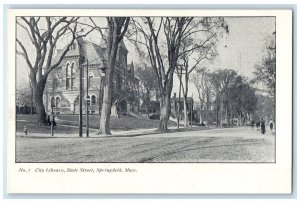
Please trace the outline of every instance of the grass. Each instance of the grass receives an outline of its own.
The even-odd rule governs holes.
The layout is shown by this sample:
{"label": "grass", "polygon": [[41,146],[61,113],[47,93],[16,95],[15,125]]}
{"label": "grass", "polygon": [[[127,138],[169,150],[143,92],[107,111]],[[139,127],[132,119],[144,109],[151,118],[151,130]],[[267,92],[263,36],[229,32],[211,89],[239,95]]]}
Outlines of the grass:
{"label": "grass", "polygon": [[[125,130],[144,129],[157,128],[159,124],[159,120],[153,120],[143,119],[127,116],[123,116],[120,118],[111,117],[111,130]],[[78,128],[74,128],[79,125],[78,120],[78,115],[56,115],[56,121],[57,125],[55,131],[57,133],[73,134],[78,132]],[[35,115],[17,115],[17,131],[22,133],[26,124],[29,131],[39,133],[46,133],[50,132],[50,126],[36,126]],[[89,115],[89,124],[90,128],[98,129],[100,124],[99,123],[99,115]],[[83,126],[87,125],[86,124],[86,118],[83,114]],[[169,126],[176,126],[176,123],[169,121]],[[62,125],[69,125],[67,126],[60,126]]]}
{"label": "grass", "polygon": [[[16,131],[19,132],[24,132],[24,127],[26,124],[28,134],[33,133],[49,133],[49,135],[51,131],[51,127],[49,126],[38,126],[36,123],[36,121],[28,120],[23,120],[22,118],[22,121],[17,121],[16,124]],[[54,130],[55,130],[55,133],[71,134],[78,133],[78,128],[71,127],[65,126],[56,126]]]}

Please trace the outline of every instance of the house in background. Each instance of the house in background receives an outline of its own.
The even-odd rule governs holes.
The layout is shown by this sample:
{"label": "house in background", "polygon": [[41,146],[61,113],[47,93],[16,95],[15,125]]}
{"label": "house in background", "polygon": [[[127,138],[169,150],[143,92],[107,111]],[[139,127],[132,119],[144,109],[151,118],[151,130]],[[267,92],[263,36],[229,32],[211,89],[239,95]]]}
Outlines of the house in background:
{"label": "house in background", "polygon": [[[184,110],[184,99],[185,98],[181,97],[182,98],[176,97],[176,93],[175,92],[173,96],[170,100],[171,106],[171,117],[176,118],[178,116],[180,116],[180,118],[183,118]],[[191,111],[192,113],[194,109],[194,101],[192,97],[187,97],[187,111],[189,115]],[[180,108],[180,113],[179,111]]]}
{"label": "house in background", "polygon": [[143,102],[141,105],[140,110],[140,114],[146,117],[150,117],[156,114],[157,115],[161,114],[160,113],[160,102],[158,101],[154,101],[152,100],[148,102],[149,103]]}
{"label": "house in background", "polygon": [[[54,106],[53,111],[57,114],[79,114],[79,68],[82,68],[83,100],[83,109],[85,112],[85,104],[84,100],[86,96],[85,91],[88,84],[90,102],[89,111],[92,114],[98,114],[101,110],[101,100],[103,93],[103,88],[101,88],[104,81],[103,71],[105,70],[106,62],[105,57],[106,47],[102,43],[100,47],[94,43],[79,38],[72,46],[62,61],[58,68],[52,71],[48,78],[44,93],[44,104],[47,112],[51,112],[51,107]],[[134,74],[134,67],[133,63],[127,65],[127,59],[128,51],[123,41],[121,41],[118,50],[114,78],[113,84],[114,92],[114,99],[119,96],[118,101],[118,109],[120,113],[134,112],[138,112],[138,95],[139,81]],[[88,61],[88,74],[86,74],[87,63]],[[87,78],[89,79],[87,85],[86,82]],[[125,95],[130,95],[130,97]]]}
{"label": "house in background", "polygon": [[194,109],[196,110],[197,114],[197,121],[200,123],[205,122],[207,124],[214,124],[212,123],[216,122],[216,115],[215,104],[213,102],[209,102],[207,105],[207,102],[201,103],[200,101],[196,101],[194,104]]}

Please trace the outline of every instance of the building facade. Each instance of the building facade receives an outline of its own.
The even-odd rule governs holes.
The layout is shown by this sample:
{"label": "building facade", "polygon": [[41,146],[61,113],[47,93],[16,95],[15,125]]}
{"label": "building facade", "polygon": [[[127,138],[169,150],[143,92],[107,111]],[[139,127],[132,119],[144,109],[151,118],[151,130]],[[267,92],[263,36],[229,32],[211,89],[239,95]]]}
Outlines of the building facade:
{"label": "building facade", "polygon": [[[60,64],[59,67],[52,71],[48,78],[44,93],[44,104],[47,112],[52,112],[52,107],[55,114],[79,114],[79,97],[80,67],[82,71],[83,107],[84,113],[86,107],[85,102],[85,98],[90,97],[89,110],[90,114],[98,114],[101,110],[102,105],[103,85],[105,75],[106,63],[105,57],[106,47],[104,46],[99,46],[91,42],[79,38],[72,46]],[[133,63],[127,65],[127,59],[128,51],[123,41],[121,41],[118,50],[114,75],[113,88],[113,101],[117,101],[117,108],[121,113],[134,112],[138,112],[138,95],[139,81],[134,74],[134,67]],[[88,85],[88,95],[85,94]]]}

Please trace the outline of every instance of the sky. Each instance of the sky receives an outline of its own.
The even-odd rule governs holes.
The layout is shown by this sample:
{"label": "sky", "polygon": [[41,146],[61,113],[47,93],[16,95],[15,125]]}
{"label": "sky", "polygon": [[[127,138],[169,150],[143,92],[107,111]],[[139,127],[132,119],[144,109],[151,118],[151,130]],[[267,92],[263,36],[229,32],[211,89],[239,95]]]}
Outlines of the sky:
{"label": "sky", "polygon": [[275,18],[269,17],[255,17],[249,18],[229,18],[225,19],[229,26],[230,31],[229,34],[220,39],[218,49],[219,55],[216,59],[213,64],[210,64],[209,68],[230,68],[236,70],[238,73],[250,78],[253,78],[254,65],[261,62],[262,56],[264,49],[266,39],[275,31]]}
{"label": "sky", "polygon": [[[266,39],[275,31],[275,17],[225,17],[225,20],[229,27],[229,33],[222,36],[218,37],[217,50],[218,54],[214,61],[205,62],[199,65],[200,68],[204,66],[212,71],[219,68],[222,69],[235,69],[239,74],[249,78],[253,78],[254,65],[260,63],[262,58]],[[26,65],[22,57],[17,56],[17,87],[21,85],[28,84],[28,75]],[[137,56],[134,46],[129,42],[125,40],[125,43],[129,51],[128,56],[128,63],[139,63],[139,59]],[[188,96],[198,97],[196,89],[192,83],[189,88],[189,92]],[[179,82],[175,74],[174,76],[174,84],[173,91],[178,94]],[[86,39],[91,39],[94,37],[89,37]]]}
{"label": "sky", "polygon": [[[199,65],[200,68],[204,66],[212,71],[218,69],[233,69],[240,75],[244,76],[250,79],[254,77],[253,73],[255,65],[261,63],[263,53],[266,39],[271,36],[275,29],[275,17],[227,17],[225,20],[229,27],[229,33],[222,36],[218,37],[217,49],[218,55],[213,61],[205,62]],[[125,41],[126,45],[130,52],[128,55],[128,61],[138,62],[138,59],[134,53],[134,47]],[[192,96],[197,100],[198,94],[194,85],[195,84],[190,83],[188,96]],[[179,81],[176,75],[174,75],[173,92],[178,94],[179,88]]]}

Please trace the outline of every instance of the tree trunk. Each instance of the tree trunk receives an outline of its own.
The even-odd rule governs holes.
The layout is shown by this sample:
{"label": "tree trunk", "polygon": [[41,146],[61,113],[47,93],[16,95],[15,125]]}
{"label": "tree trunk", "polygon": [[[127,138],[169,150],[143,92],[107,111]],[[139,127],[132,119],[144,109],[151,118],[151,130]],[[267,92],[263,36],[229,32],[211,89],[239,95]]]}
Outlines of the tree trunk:
{"label": "tree trunk", "polygon": [[33,85],[33,96],[36,109],[37,113],[37,121],[38,125],[46,124],[46,113],[45,108],[43,102],[43,95],[46,82],[46,80],[42,80],[38,83]]}
{"label": "tree trunk", "polygon": [[219,122],[220,114],[219,116],[220,104],[220,100],[217,96],[216,103],[216,109],[215,107],[216,111],[216,126],[220,125],[219,124]]}
{"label": "tree trunk", "polygon": [[220,105],[220,116],[219,114],[220,120],[220,125],[222,126],[223,119],[222,121],[223,117],[223,103],[221,100]]}
{"label": "tree trunk", "polygon": [[106,56],[109,60],[108,61],[108,67],[105,79],[104,89],[103,96],[103,101],[101,113],[100,126],[99,132],[100,134],[109,135],[111,134],[110,129],[110,123],[111,107],[112,101],[113,81],[114,70],[116,55],[117,55],[118,43],[116,39],[117,36],[113,36],[114,39],[110,39],[114,41],[113,42],[112,46],[111,55]]}
{"label": "tree trunk", "polygon": [[33,112],[33,89],[31,84],[30,86],[31,91],[30,102],[30,113],[32,116]]}
{"label": "tree trunk", "polygon": [[227,124],[228,124],[228,108],[226,103],[224,110],[225,111],[224,114],[224,123]]}
{"label": "tree trunk", "polygon": [[[182,70],[181,68],[180,76],[179,81],[180,79],[179,92],[179,98],[178,109],[175,110],[179,111],[177,113],[177,129],[179,129],[181,114],[181,106],[180,102],[181,98],[181,93],[182,79]],[[174,103],[176,104],[176,102]],[[176,105],[174,106],[176,107]]]}
{"label": "tree trunk", "polygon": [[184,100],[184,126],[187,127],[188,125],[188,120],[189,122],[188,115],[187,110],[188,112],[187,105],[187,101],[188,87],[188,83],[189,79],[188,74],[188,63],[187,65],[185,75],[185,89],[184,89],[185,91],[183,92]]}
{"label": "tree trunk", "polygon": [[105,134],[111,134],[109,126],[109,122],[111,111],[111,91],[109,87],[111,85],[107,84],[106,84],[104,88],[103,101],[101,113],[100,126],[100,133]]}
{"label": "tree trunk", "polygon": [[[108,75],[105,82],[103,94],[103,100],[101,112],[100,127],[99,133],[107,135],[111,134],[110,129],[109,122],[110,124],[111,106],[112,88],[112,80],[108,79],[110,78],[109,75]],[[108,70],[108,74],[110,74],[112,70]],[[111,69],[111,66],[110,67]]]}
{"label": "tree trunk", "polygon": [[99,93],[98,100],[99,98],[98,106],[99,104],[99,109],[100,121],[101,119],[101,111],[102,107],[103,95],[104,89],[105,77],[100,75]]}
{"label": "tree trunk", "polygon": [[[129,21],[129,18],[119,18],[115,17],[109,18],[107,16],[107,20],[109,29],[108,35],[109,33],[106,51],[107,65],[103,95],[103,100],[101,112],[100,125],[99,134],[109,135],[111,134],[110,129],[110,119],[112,102],[113,88],[113,80],[115,64],[117,55],[118,47],[119,42],[121,41],[125,33],[126,33]],[[123,31],[121,30],[124,25]]]}
{"label": "tree trunk", "polygon": [[200,100],[200,112],[199,123],[202,123],[203,121],[203,108],[204,104],[203,106],[203,101]]}
{"label": "tree trunk", "polygon": [[150,112],[149,113],[150,109],[150,103],[151,105],[150,100],[150,93],[149,88],[146,88],[146,99],[144,101],[146,105],[146,110],[148,118],[149,118]]}
{"label": "tree trunk", "polygon": [[187,127],[188,125],[188,120],[187,105],[187,99],[185,94],[183,98],[184,100],[184,126]]}
{"label": "tree trunk", "polygon": [[168,124],[170,108],[170,97],[168,96],[164,96],[166,97],[162,98],[160,110],[160,121],[158,130],[164,132],[168,130]]}
{"label": "tree trunk", "polygon": [[207,94],[206,109],[206,122],[208,126],[208,124],[210,119],[210,115],[209,117],[210,113],[209,115],[210,107],[210,97],[208,92]]}
{"label": "tree trunk", "polygon": [[164,132],[168,130],[168,124],[170,109],[170,99],[173,86],[173,78],[174,68],[170,73],[168,80],[168,82],[166,82],[166,87],[163,94],[161,94],[160,109],[160,121],[158,130]]}

